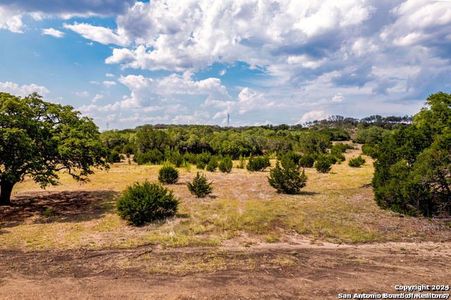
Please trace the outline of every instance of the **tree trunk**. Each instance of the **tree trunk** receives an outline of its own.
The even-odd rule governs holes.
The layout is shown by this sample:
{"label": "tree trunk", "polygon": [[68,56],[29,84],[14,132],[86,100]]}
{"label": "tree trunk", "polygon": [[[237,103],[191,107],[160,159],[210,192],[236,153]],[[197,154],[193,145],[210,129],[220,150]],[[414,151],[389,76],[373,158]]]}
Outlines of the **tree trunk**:
{"label": "tree trunk", "polygon": [[11,204],[10,200],[14,183],[8,181],[4,181],[2,180],[0,184],[0,189],[1,187],[0,194],[0,205],[9,205]]}

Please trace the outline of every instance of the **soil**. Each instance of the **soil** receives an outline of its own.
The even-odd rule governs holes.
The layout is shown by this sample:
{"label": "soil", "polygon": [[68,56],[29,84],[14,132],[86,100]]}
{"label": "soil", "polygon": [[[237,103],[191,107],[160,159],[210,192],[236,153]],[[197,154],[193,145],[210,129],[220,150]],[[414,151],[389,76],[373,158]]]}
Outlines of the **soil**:
{"label": "soil", "polygon": [[451,284],[451,242],[396,243],[353,245],[317,244],[305,240],[290,244],[263,244],[250,247],[192,248],[163,249],[153,246],[131,249],[49,251],[42,252],[0,251],[0,299],[97,299],[101,298],[122,299],[337,299],[337,293],[367,293],[378,292],[395,293],[394,284]]}

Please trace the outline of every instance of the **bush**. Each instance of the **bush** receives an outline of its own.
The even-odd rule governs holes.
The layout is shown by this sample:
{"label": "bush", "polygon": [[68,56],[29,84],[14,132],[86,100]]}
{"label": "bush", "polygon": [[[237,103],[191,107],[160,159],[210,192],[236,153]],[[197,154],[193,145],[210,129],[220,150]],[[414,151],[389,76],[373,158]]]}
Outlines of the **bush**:
{"label": "bush", "polygon": [[107,158],[107,161],[110,163],[117,163],[121,161],[121,156],[118,151],[114,150],[110,152]]}
{"label": "bush", "polygon": [[188,188],[191,193],[192,194],[199,198],[202,198],[206,196],[212,192],[212,183],[207,181],[207,179],[204,175],[197,172],[197,174],[194,178],[192,182],[187,183]]}
{"label": "bush", "polygon": [[159,164],[164,161],[164,156],[162,152],[157,149],[153,149],[143,153],[139,153],[134,157],[135,161],[139,164],[145,164],[149,163],[154,164]]}
{"label": "bush", "polygon": [[206,167],[206,170],[210,172],[215,172],[218,166],[218,163],[216,158],[214,157],[212,157],[208,163]]}
{"label": "bush", "polygon": [[364,144],[362,147],[362,153],[365,155],[375,158],[377,151],[376,146],[373,146],[368,144]]}
{"label": "bush", "polygon": [[358,157],[350,159],[348,164],[349,164],[350,167],[360,167],[365,163],[365,159],[360,156],[358,156]]}
{"label": "bush", "polygon": [[277,156],[280,161],[288,160],[292,161],[296,166],[299,166],[300,160],[302,157],[302,155],[298,153],[293,151],[290,151],[285,153]]}
{"label": "bush", "polygon": [[158,179],[161,183],[166,184],[173,184],[177,182],[179,177],[179,173],[178,172],[172,165],[164,165],[159,171],[159,175]]}
{"label": "bush", "polygon": [[268,157],[264,156],[252,157],[252,155],[249,159],[247,166],[247,170],[252,171],[262,171],[271,165]]}
{"label": "bush", "polygon": [[224,157],[219,164],[219,170],[224,173],[230,173],[233,167],[233,163],[231,158],[229,157]]}
{"label": "bush", "polygon": [[332,163],[329,157],[322,155],[323,156],[319,156],[315,162],[314,166],[317,171],[321,173],[328,173],[331,169],[331,168]]}
{"label": "bush", "polygon": [[313,155],[307,154],[303,156],[302,156],[299,161],[299,165],[304,168],[309,168],[313,167],[315,161],[315,157]]}
{"label": "bush", "polygon": [[137,183],[127,188],[117,202],[117,206],[118,214],[124,219],[137,226],[142,225],[145,223],[164,219],[175,215],[177,211],[178,201],[174,196],[173,193],[159,184],[150,183],[146,181],[143,184]]}
{"label": "bush", "polygon": [[204,170],[206,166],[206,165],[207,164],[202,161],[198,161],[196,165],[196,168],[202,170]]}
{"label": "bush", "polygon": [[300,173],[296,164],[295,164],[290,160],[284,162],[282,162],[282,166],[278,161],[275,168],[270,171],[270,175],[268,178],[269,184],[276,189],[278,193],[293,194],[298,194],[302,188],[306,185],[307,177],[304,170]]}
{"label": "bush", "polygon": [[184,157],[181,155],[179,151],[172,151],[169,150],[165,151],[165,159],[177,167],[181,167],[184,161]]}

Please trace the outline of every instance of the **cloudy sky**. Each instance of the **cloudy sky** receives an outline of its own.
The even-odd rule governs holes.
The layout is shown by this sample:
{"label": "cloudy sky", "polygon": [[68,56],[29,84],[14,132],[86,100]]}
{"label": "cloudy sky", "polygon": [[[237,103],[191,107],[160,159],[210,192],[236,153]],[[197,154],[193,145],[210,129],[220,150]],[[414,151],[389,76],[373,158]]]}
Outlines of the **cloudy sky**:
{"label": "cloudy sky", "polygon": [[225,124],[227,113],[231,115],[231,125],[300,123],[334,114],[357,117],[374,114],[389,115],[405,115],[417,112],[429,94],[439,91],[451,92],[451,0],[321,0],[164,0],[155,0],[148,2],[116,0],[1,0],[0,5],[0,90],[23,96],[35,90],[51,101],[72,105],[86,115],[92,116],[101,128],[127,128],[146,123]]}

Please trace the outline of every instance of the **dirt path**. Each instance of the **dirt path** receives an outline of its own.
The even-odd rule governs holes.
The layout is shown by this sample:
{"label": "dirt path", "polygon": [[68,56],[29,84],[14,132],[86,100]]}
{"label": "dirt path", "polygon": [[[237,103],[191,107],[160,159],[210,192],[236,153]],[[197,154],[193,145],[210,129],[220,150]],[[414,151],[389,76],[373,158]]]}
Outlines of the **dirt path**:
{"label": "dirt path", "polygon": [[197,248],[162,249],[147,247],[129,250],[121,250],[33,252],[0,251],[0,299],[96,299],[100,298],[131,299],[336,299],[338,293],[375,292],[394,292],[394,284],[451,284],[451,242],[439,243],[429,243],[417,244],[401,243],[376,244],[355,246],[345,245],[300,243],[295,245],[281,244],[269,244],[246,248],[228,247],[219,249]]}

